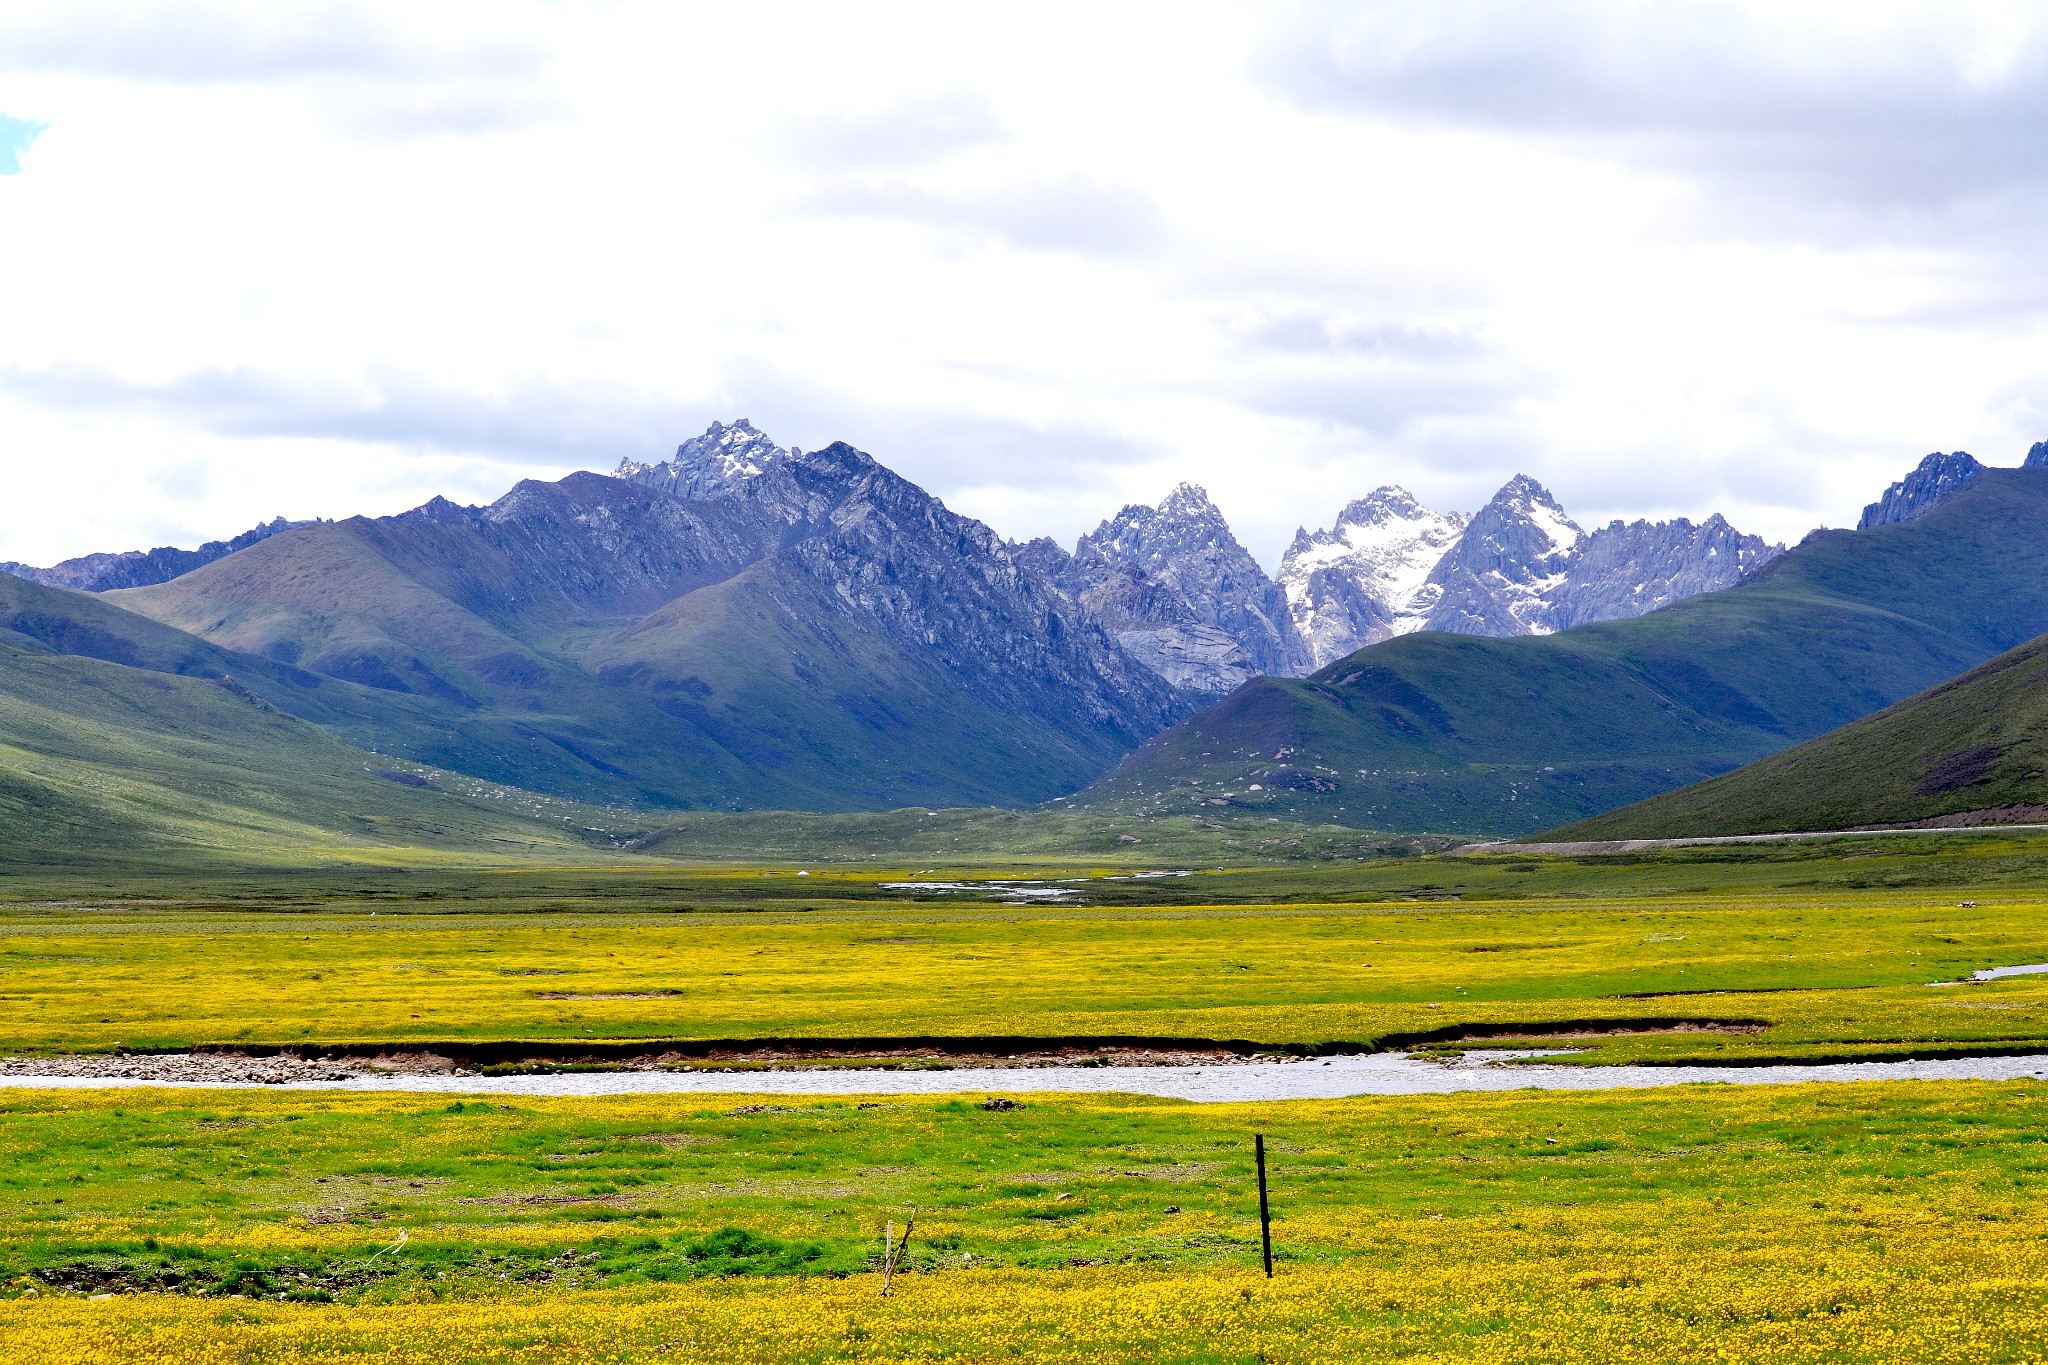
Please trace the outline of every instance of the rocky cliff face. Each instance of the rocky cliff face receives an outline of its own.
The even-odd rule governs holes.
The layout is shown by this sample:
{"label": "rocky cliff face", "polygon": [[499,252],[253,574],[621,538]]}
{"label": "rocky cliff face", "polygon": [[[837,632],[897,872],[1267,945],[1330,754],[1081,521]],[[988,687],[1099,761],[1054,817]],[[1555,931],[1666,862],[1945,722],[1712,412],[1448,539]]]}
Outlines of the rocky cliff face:
{"label": "rocky cliff face", "polygon": [[1225,694],[1261,672],[1243,645],[1222,629],[1203,622],[1178,590],[1130,562],[1109,559],[1095,552],[1071,555],[1047,537],[1013,549],[1018,562],[1041,574],[1098,620],[1128,654],[1175,687],[1197,694]]}
{"label": "rocky cliff face", "polygon": [[[1286,594],[1239,543],[1202,488],[1182,483],[1156,507],[1129,505],[1078,542],[1069,573],[1088,585],[1105,584],[1116,565],[1131,566],[1175,593],[1196,622],[1236,642],[1252,670],[1259,673],[1293,674],[1308,671],[1311,655],[1297,632]],[[1197,655],[1211,654],[1214,635],[1183,641]],[[1158,619],[1152,623],[1164,629],[1180,623]]]}
{"label": "rocky cliff face", "polygon": [[[1890,486],[1878,502],[1866,506],[1856,529],[1863,530],[1915,520],[1943,499],[1975,481],[1985,468],[1966,452],[1957,451],[1949,454],[1931,453],[1903,480]],[[2043,447],[2038,444],[2028,456],[2029,466]]]}
{"label": "rocky cliff face", "polygon": [[1784,547],[1766,544],[1759,536],[1741,534],[1717,513],[1698,526],[1683,518],[1664,523],[1614,521],[1590,534],[1574,548],[1563,581],[1550,595],[1547,623],[1554,630],[1641,615],[1687,597],[1730,587],[1784,552]]}
{"label": "rocky cliff face", "polygon": [[815,452],[792,451],[732,486],[730,498],[782,519],[791,529],[774,556],[784,568],[907,651],[927,656],[982,697],[1050,717],[1064,710],[1136,740],[1186,714],[1187,706],[1168,684],[1120,650],[1100,623],[1024,562],[985,524],[946,509],[942,502],[849,445],[837,443]]}
{"label": "rocky cliff face", "polygon": [[[623,527],[606,546],[614,578],[669,543],[713,547],[719,564],[751,557],[750,575],[778,583],[786,609],[838,619],[834,631],[881,637],[973,690],[980,699],[1052,721],[1058,711],[1136,742],[1186,713],[1174,684],[1121,648],[1100,619],[1052,580],[1047,564],[1009,545],[984,524],[951,511],[939,500],[848,444],[807,452],[781,448],[743,419],[681,444],[674,459],[655,465],[622,464],[618,478],[680,498],[663,515],[692,523],[656,533]],[[1163,602],[1132,605],[1128,619],[1187,615],[1185,606]],[[534,521],[502,502],[486,516],[507,525]],[[554,486],[535,486],[530,496],[552,502]]]}
{"label": "rocky cliff face", "polygon": [[95,592],[163,583],[287,530],[315,524],[311,522],[290,522],[281,517],[224,541],[209,542],[191,551],[167,546],[144,551],[88,554],[45,568],[10,562],[0,563],[0,571],[53,587]]}

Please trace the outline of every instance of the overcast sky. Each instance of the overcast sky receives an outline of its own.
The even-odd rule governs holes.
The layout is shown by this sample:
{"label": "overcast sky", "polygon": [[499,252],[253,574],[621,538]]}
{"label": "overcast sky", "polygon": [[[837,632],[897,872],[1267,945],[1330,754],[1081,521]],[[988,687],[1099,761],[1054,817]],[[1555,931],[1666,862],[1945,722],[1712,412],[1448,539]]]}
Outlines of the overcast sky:
{"label": "overcast sky", "polygon": [[745,416],[786,445],[849,440],[1006,535],[1074,537],[1126,501],[1155,501],[1180,479],[1203,483],[1269,569],[1291,535],[1383,482],[1468,512],[1518,470],[1541,478],[1580,521],[1714,513],[1778,540],[1846,522],[1926,451],[1959,448],[2010,465],[2047,434],[2048,24],[2039,5],[1703,3],[1028,4],[106,4],[67,0],[0,10],[0,244],[9,265],[0,346],[0,561],[204,540],[271,518],[393,513],[437,493],[484,502],[519,480],[661,456],[712,420]]}

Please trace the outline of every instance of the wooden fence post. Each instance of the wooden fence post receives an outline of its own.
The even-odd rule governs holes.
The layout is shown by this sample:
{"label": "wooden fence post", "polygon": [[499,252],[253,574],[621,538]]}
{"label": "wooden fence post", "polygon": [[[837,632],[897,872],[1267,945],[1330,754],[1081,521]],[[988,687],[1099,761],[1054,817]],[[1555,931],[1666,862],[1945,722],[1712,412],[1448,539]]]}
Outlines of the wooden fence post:
{"label": "wooden fence post", "polygon": [[1264,1271],[1268,1279],[1273,1278],[1273,1267],[1264,1136],[1255,1134],[1255,1152],[1257,1171]]}

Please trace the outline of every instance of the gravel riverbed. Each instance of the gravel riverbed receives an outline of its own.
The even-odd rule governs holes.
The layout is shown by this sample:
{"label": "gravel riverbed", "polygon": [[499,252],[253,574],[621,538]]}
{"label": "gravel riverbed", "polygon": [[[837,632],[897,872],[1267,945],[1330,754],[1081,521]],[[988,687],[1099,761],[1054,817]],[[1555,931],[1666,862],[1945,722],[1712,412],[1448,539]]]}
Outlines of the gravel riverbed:
{"label": "gravel riverbed", "polygon": [[0,1059],[0,1086],[29,1088],[234,1087],[551,1096],[650,1094],[864,1095],[869,1094],[1132,1093],[1213,1103],[1524,1089],[1609,1090],[1696,1084],[1749,1084],[1954,1079],[1998,1081],[2048,1078],[2048,1056],[1736,1067],[1562,1066],[1531,1060],[1560,1053],[1543,1051],[1469,1053],[1455,1061],[1424,1060],[1400,1053],[1287,1061],[1201,1059],[1181,1064],[1038,1065],[945,1063],[917,1069],[791,1065],[777,1069],[640,1068],[487,1075],[432,1057],[327,1060],[200,1054]]}

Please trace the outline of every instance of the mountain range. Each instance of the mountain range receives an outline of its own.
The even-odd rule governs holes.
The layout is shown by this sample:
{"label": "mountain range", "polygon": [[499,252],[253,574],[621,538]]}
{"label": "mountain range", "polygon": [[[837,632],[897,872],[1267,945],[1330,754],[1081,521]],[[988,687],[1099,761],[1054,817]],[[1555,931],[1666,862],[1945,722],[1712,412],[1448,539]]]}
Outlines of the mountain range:
{"label": "mountain range", "polygon": [[[1400,488],[1385,487],[1345,507],[1329,531],[1299,531],[1273,579],[1241,545],[1203,488],[1183,482],[1156,506],[1128,505],[1067,551],[1048,538],[998,548],[1017,565],[1044,578],[1109,632],[1124,652],[1174,687],[1202,700],[1219,697],[1257,675],[1300,676],[1365,644],[1420,629],[1500,636],[1548,633],[1590,621],[1640,614],[1688,595],[1729,586],[1783,550],[1734,531],[1718,514],[1696,528],[1690,521],[1614,523],[1588,534],[1580,529],[1536,480],[1518,475],[1475,515],[1432,513]],[[612,476],[687,502],[713,501],[739,493],[805,452],[783,448],[743,419],[714,425],[658,464],[624,460]],[[278,520],[192,550],[171,548],[87,555],[45,568],[6,562],[0,570],[50,586],[98,592],[163,584],[286,532],[326,524]],[[437,500],[407,515],[431,519],[453,515],[454,505]]]}
{"label": "mountain range", "polygon": [[1511,834],[1557,826],[1716,774],[1836,728],[1954,676],[2048,629],[2048,449],[2037,445],[2021,469],[1987,469],[1966,456],[1933,454],[1880,500],[1861,531],[1818,531],[1727,589],[1689,597],[1648,614],[1519,639],[1411,632],[1362,649],[1301,680],[1262,678],[1154,739],[1074,801],[1077,807],[1157,812],[1207,807],[1396,828]]}
{"label": "mountain range", "polygon": [[1017,567],[993,531],[956,513],[848,445],[775,453],[753,469],[733,464],[733,430],[718,429],[661,465],[520,484],[487,508],[436,500],[394,518],[355,518],[288,531],[157,586],[112,590],[98,599],[230,650],[401,698],[414,720],[352,737],[418,761],[576,799],[649,805],[845,809],[884,805],[1024,803],[1074,788],[1192,706],[1038,576]]}
{"label": "mountain range", "polygon": [[1243,548],[1202,487],[1181,483],[1157,506],[1129,505],[1078,541],[1071,554],[1047,538],[1022,546],[1022,557],[1103,621],[1127,651],[1179,688],[1203,694],[1224,695],[1256,676],[1302,676],[1366,645],[1422,629],[1499,637],[1548,634],[1585,623],[1639,615],[1685,597],[1730,586],[1784,552],[1757,537],[1742,535],[1717,514],[1697,527],[1689,521],[1612,523],[1589,534],[1578,527],[1537,480],[1518,474],[1475,514],[1439,514],[1399,487],[1383,487],[1345,507],[1329,530],[1298,530],[1273,580]]}
{"label": "mountain range", "polygon": [[1500,637],[1547,634],[1584,624],[1639,615],[1685,597],[1729,587],[1785,551],[1737,531],[1717,513],[1697,527],[1685,518],[1663,523],[1615,521],[1588,534],[1572,521],[1541,484],[1520,474],[1472,516],[1432,512],[1400,487],[1383,487],[1344,508],[1329,531],[1298,531],[1278,574],[1314,666],[1319,668],[1366,645],[1420,630]]}
{"label": "mountain range", "polygon": [[191,550],[163,546],[151,550],[90,554],[41,568],[15,562],[0,562],[0,572],[50,586],[94,592],[162,583],[251,546],[274,535],[315,523],[288,521],[280,517],[227,540],[209,542]]}
{"label": "mountain range", "polygon": [[[1047,539],[1014,545],[848,445],[784,449],[745,420],[715,424],[662,461],[521,484],[487,507],[436,499],[398,516],[268,525],[197,549],[95,555],[1,579],[0,640],[132,668],[227,680],[260,703],[370,751],[566,799],[635,807],[860,809],[918,804],[1026,804],[1074,792],[1152,740],[1083,802],[1124,802],[1204,704],[1230,698],[1195,720],[1205,735],[1288,687],[1318,697],[1411,656],[1437,658],[1511,697],[1521,678],[1495,676],[1513,651],[1586,636],[1576,625],[1641,617],[1682,598],[1714,603],[1795,559],[1720,519],[1578,528],[1537,481],[1519,475],[1473,516],[1436,514],[1389,487],[1345,507],[1331,530],[1298,534],[1276,578],[1268,577],[1200,487],[1182,484],[1156,506],[1129,505],[1067,550]],[[1458,800],[1356,800],[1310,763],[1292,792],[1322,813],[1355,823],[1503,830],[1498,794],[1521,801],[1522,779],[1469,776]],[[1754,735],[1717,732],[1587,786],[1562,813],[1583,814],[1738,762],[1801,735],[1768,725]],[[1932,457],[1865,515],[1874,536],[1909,530],[2000,477],[1962,454]],[[1886,677],[1836,706],[1856,715],[1912,690]],[[1929,653],[1952,673],[1994,652],[1974,642]],[[1541,718],[1520,739],[1541,744]]]}

